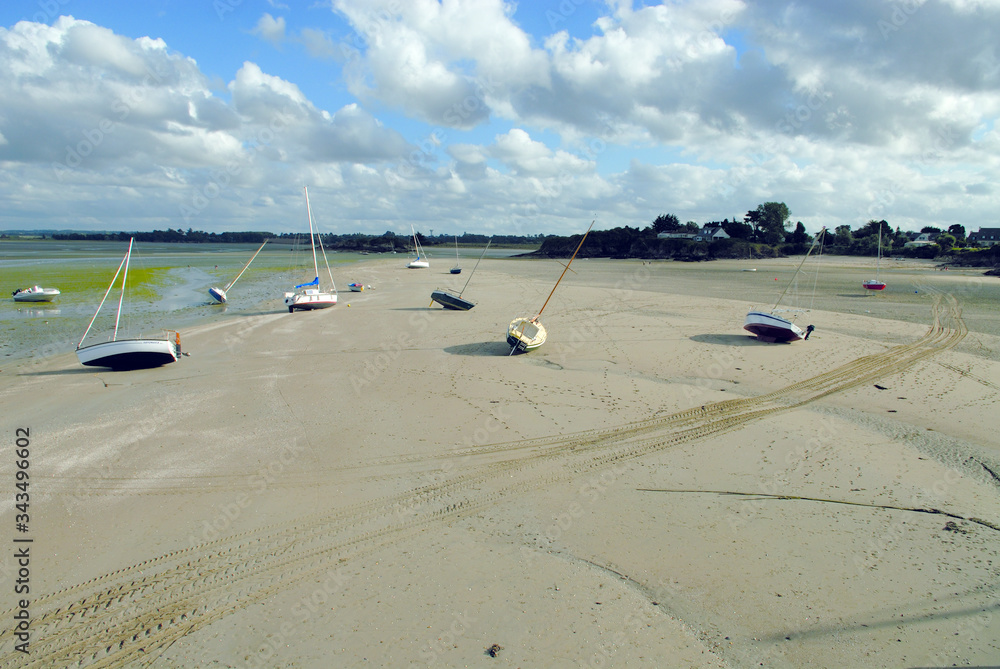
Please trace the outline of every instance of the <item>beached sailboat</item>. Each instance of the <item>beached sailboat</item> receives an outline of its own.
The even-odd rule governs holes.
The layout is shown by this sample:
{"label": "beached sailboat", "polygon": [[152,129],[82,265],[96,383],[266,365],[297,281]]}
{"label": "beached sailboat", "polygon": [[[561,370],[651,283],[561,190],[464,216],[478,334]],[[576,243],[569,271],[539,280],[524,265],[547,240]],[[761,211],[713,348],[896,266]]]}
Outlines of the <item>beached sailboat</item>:
{"label": "beached sailboat", "polygon": [[45,288],[36,285],[25,289],[18,289],[12,292],[12,297],[15,302],[29,302],[33,303],[46,302],[50,302],[55,298],[60,295],[60,290],[53,288]]}
{"label": "beached sailboat", "polygon": [[462,270],[461,270],[458,253],[457,236],[455,238],[456,262],[456,264],[450,271],[451,274],[460,274]]}
{"label": "beached sailboat", "polygon": [[562,279],[582,246],[594,223],[593,220],[577,246],[577,247],[539,312],[533,317],[519,317],[512,320],[507,329],[506,342],[512,347],[511,354],[515,352],[524,352],[536,349],[544,343],[547,337],[547,331],[539,320],[541,315]]}
{"label": "beached sailboat", "polygon": [[290,313],[296,310],[311,310],[327,308],[336,305],[338,296],[334,280],[320,239],[319,244],[330,279],[331,291],[325,291],[320,287],[318,264],[316,252],[316,240],[318,236],[314,230],[307,188],[304,188],[314,266],[315,278],[310,282],[294,286],[294,291],[284,293],[284,302]]}
{"label": "beached sailboat", "polygon": [[227,293],[243,274],[268,242],[265,240],[233,280],[228,283],[224,288],[212,287],[208,291],[211,297],[220,303],[227,303]]}
{"label": "beached sailboat", "polygon": [[774,307],[769,311],[751,309],[747,314],[743,328],[755,335],[762,341],[771,342],[792,342],[807,339],[813,328],[810,324],[805,331],[788,319],[777,315],[778,307],[785,294],[794,281],[806,260],[818,244],[822,245],[822,239],[826,233],[824,227],[817,236],[806,255],[797,268],[791,280],[779,297]]}
{"label": "beached sailboat", "polygon": [[437,302],[442,305],[445,309],[454,310],[468,310],[474,307],[474,303],[462,297],[462,296],[483,257],[491,244],[492,239],[491,237],[469,276],[463,289],[457,295],[450,291],[442,289],[438,289],[432,292],[431,296],[432,302]]}
{"label": "beached sailboat", "polygon": [[885,290],[886,284],[879,279],[879,275],[881,251],[882,226],[880,222],[879,226],[878,249],[876,267],[875,279],[871,279],[863,281],[863,288],[870,290]]}
{"label": "beached sailboat", "polygon": [[[158,339],[121,339],[117,338],[133,240],[130,239],[128,250],[77,347],[76,352],[81,363],[86,366],[99,366],[122,370],[156,367],[176,361],[181,356],[180,333],[174,332],[174,338]],[[121,289],[114,329],[111,340],[87,346],[83,344],[115,283],[119,275],[122,276]]]}
{"label": "beached sailboat", "polygon": [[421,249],[415,232],[411,224],[411,228],[416,254],[416,258],[408,263],[407,268],[429,268],[429,261],[427,261]]}

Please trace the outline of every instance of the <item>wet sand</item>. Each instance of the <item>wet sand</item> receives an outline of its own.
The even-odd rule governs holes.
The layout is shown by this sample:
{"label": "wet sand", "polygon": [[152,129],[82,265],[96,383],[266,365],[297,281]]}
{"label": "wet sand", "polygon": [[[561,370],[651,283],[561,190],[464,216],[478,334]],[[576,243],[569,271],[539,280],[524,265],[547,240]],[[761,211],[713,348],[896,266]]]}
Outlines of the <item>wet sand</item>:
{"label": "wet sand", "polygon": [[[813,307],[796,320],[817,326],[809,341],[783,345],[759,343],[740,329],[748,306],[771,306],[794,272],[795,259],[694,264],[577,260],[543,315],[549,342],[531,354],[507,356],[506,323],[540,308],[562,268],[552,260],[484,260],[464,295],[479,304],[467,313],[427,307],[433,288],[462,288],[468,275],[448,276],[449,261],[432,258],[431,270],[406,270],[396,257],[363,262],[337,281],[372,284],[375,290],[340,294],[340,305],[320,312],[287,314],[277,293],[254,314],[181,331],[187,357],[165,368],[117,373],[84,368],[68,353],[0,370],[4,431],[12,445],[17,426],[31,429],[31,655],[16,654],[10,624],[2,630],[3,666],[61,666],[82,657],[82,666],[239,667],[409,666],[886,667],[993,664],[1000,655],[1000,444],[995,421],[1000,375],[999,283],[976,272],[941,272],[928,263],[884,263],[885,294],[865,295],[866,262],[827,259],[814,289],[803,273],[782,304]],[[17,566],[10,551],[0,567],[11,594]],[[14,455],[0,469],[14,491]],[[19,603],[9,594],[3,607],[11,621]]]}

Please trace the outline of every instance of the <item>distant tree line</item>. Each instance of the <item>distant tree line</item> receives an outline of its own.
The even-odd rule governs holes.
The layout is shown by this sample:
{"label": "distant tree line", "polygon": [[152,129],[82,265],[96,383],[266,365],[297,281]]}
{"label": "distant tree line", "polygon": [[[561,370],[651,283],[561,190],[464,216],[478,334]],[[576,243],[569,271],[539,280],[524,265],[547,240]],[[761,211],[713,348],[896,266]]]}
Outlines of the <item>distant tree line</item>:
{"label": "distant tree line", "polygon": [[155,230],[151,232],[119,232],[97,233],[57,233],[51,236],[55,240],[107,241],[127,241],[131,238],[144,243],[156,242],[177,243],[261,243],[266,239],[270,239],[274,237],[273,233],[256,231],[211,233],[189,229],[187,231],[170,229],[165,231]]}
{"label": "distant tree line", "polygon": [[[261,243],[266,239],[274,242],[291,244],[308,239],[308,233],[283,233],[279,235],[257,231],[212,233],[190,229],[186,230],[168,228],[164,231],[136,232],[60,233],[50,235],[57,240],[94,241],[128,241],[131,237],[140,242],[177,243]],[[381,235],[371,235],[359,233],[343,234],[321,234],[323,246],[331,250],[384,252],[413,250],[412,236],[388,231]],[[512,247],[520,246],[535,248],[541,244],[546,235],[493,235],[492,245]],[[456,243],[456,235],[427,236],[417,233],[418,242],[423,246],[452,245]],[[464,233],[457,237],[457,243],[463,246],[484,247],[491,238],[489,235]]]}
{"label": "distant tree line", "polygon": [[[747,212],[741,220],[736,217],[699,224],[693,221],[682,223],[675,214],[661,214],[645,228],[622,227],[603,231],[591,231],[579,252],[578,257],[602,257],[689,260],[693,261],[728,258],[770,257],[804,254],[815,240],[800,220],[792,227],[789,208],[783,202],[766,202]],[[838,255],[874,256],[878,254],[880,230],[882,255],[915,258],[934,258],[945,255],[952,263],[978,266],[996,266],[998,251],[990,249],[979,251],[968,247],[964,225],[952,225],[946,231],[933,227],[925,227],[918,231],[901,231],[898,227],[894,229],[884,220],[871,220],[854,230],[847,224],[826,231],[822,252]],[[534,254],[547,257],[568,257],[579,244],[581,234],[568,237],[548,236]],[[697,242],[690,238],[660,238],[659,233],[688,233],[692,235],[706,228],[721,228],[729,238]],[[907,243],[915,240],[923,233],[933,238],[933,243],[907,247]]]}

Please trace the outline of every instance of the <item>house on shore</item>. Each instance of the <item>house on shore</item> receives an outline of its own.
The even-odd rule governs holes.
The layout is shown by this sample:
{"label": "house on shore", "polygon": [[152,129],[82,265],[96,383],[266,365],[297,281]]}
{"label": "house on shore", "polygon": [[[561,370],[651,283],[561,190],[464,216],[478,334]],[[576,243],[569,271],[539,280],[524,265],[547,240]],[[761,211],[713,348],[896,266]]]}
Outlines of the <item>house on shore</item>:
{"label": "house on shore", "polygon": [[1000,228],[984,228],[980,227],[979,231],[971,233],[967,235],[967,241],[970,246],[983,247],[991,246],[1000,243]]}
{"label": "house on shore", "polygon": [[722,239],[726,239],[730,236],[723,230],[722,226],[704,226],[694,237],[694,241],[701,241],[710,242]]}
{"label": "house on shore", "polygon": [[936,239],[940,233],[920,233],[917,237],[912,240],[905,243],[903,248],[916,248],[924,246],[936,245]]}
{"label": "house on shore", "polygon": [[716,240],[729,238],[729,235],[723,230],[721,226],[705,226],[695,233],[685,231],[669,232],[664,232],[656,234],[658,239],[688,239],[697,242],[711,242]]}

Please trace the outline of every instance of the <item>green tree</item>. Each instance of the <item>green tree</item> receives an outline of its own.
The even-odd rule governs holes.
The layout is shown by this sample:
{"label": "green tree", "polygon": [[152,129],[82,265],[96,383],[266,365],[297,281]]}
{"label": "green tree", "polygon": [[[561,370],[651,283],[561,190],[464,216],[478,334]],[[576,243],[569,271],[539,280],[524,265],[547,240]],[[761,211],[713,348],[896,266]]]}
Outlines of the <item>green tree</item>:
{"label": "green tree", "polygon": [[673,214],[659,215],[653,222],[652,227],[656,233],[676,231],[682,227],[677,216]]}
{"label": "green tree", "polygon": [[734,220],[731,222],[727,220],[722,221],[722,228],[730,238],[737,239],[750,240],[753,235],[753,228],[748,224]]}
{"label": "green tree", "polygon": [[966,246],[966,230],[964,226],[959,224],[954,224],[948,227],[948,233],[955,237],[957,246]]}
{"label": "green tree", "polygon": [[832,243],[837,246],[844,247],[849,247],[853,239],[852,233],[849,225],[840,225],[835,228]]}
{"label": "green tree", "polygon": [[767,202],[757,206],[756,210],[749,212],[745,220],[754,226],[757,240],[769,244],[779,244],[784,238],[785,232],[790,214],[788,207],[783,202]]}
{"label": "green tree", "polygon": [[956,239],[953,235],[946,233],[942,233],[936,239],[936,243],[940,248],[942,253],[950,252],[955,245]]}
{"label": "green tree", "polygon": [[803,223],[799,220],[793,232],[789,234],[786,240],[788,243],[795,244],[804,244],[809,241],[810,238]]}

